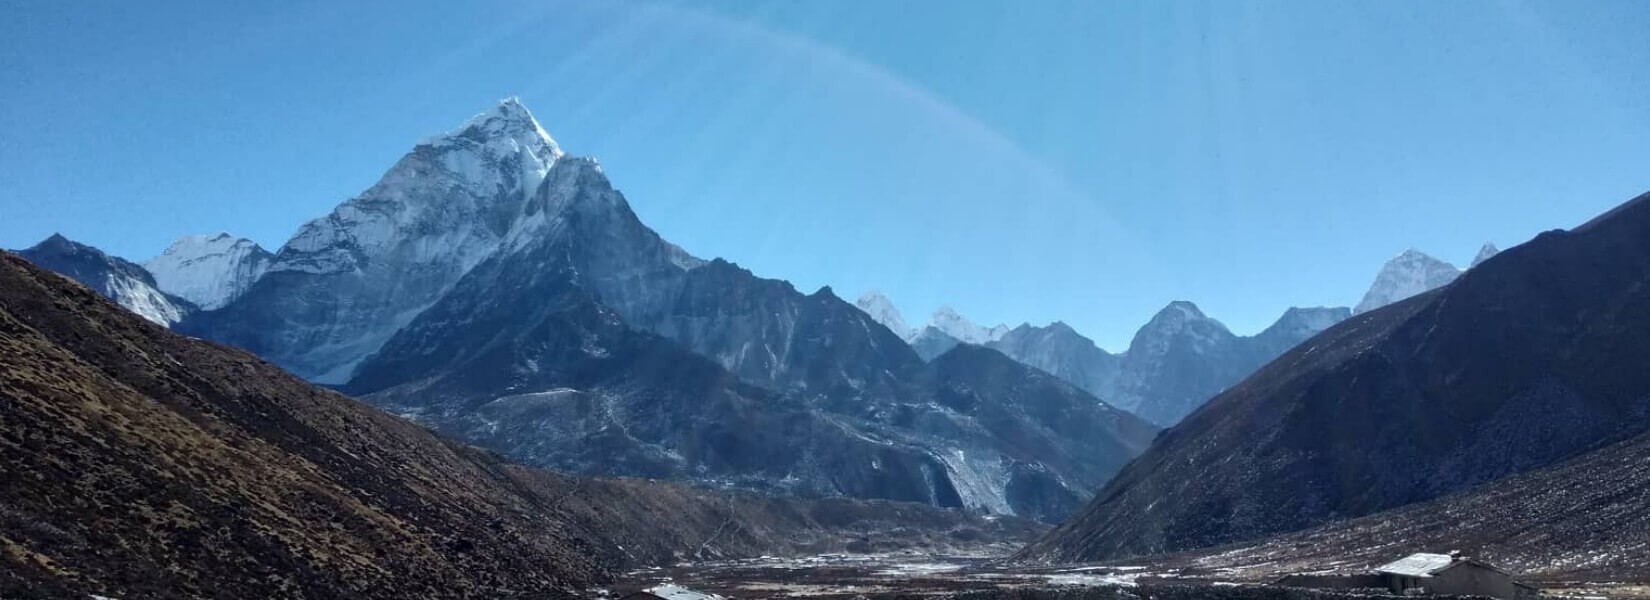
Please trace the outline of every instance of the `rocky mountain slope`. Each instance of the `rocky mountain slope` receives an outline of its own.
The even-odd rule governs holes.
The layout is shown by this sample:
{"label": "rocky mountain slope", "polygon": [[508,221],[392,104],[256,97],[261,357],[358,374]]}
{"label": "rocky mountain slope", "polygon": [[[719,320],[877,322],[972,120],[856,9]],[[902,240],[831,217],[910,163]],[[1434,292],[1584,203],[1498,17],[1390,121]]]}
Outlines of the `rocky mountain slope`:
{"label": "rocky mountain slope", "polygon": [[163,325],[170,326],[196,311],[198,307],[185,300],[162,291],[150,273],[140,266],[115,256],[111,256],[93,247],[71,241],[58,233],[34,246],[17,253],[37,265],[72,278],[148,320]]}
{"label": "rocky mountain slope", "polygon": [[1552,231],[1489,259],[1443,288],[1351,318],[1291,350],[1160,436],[1150,450],[1105,487],[1089,507],[1025,552],[1026,556],[1054,560],[1082,560],[1168,552],[1258,538],[1419,502],[1548,465],[1575,454],[1637,435],[1650,426],[1650,373],[1639,358],[1650,354],[1650,288],[1650,198],[1648,194],[1571,231]]}
{"label": "rocky mountain slope", "polygon": [[1240,575],[1252,570],[1274,577],[1279,573],[1361,570],[1416,551],[1446,552],[1460,551],[1534,580],[1650,583],[1650,508],[1650,433],[1641,435],[1526,474],[1507,477],[1460,493],[1375,514],[1211,552],[1194,552],[1170,562],[1190,568]]}
{"label": "rocky mountain slope", "polygon": [[694,559],[934,545],[943,548],[982,539],[1013,539],[1032,531],[1024,521],[980,518],[919,505],[839,500],[812,501],[719,494],[651,482],[573,479],[507,464],[496,456],[440,439],[422,428],[291,376],[241,351],[179,336],[139,319],[83,287],[10,255],[0,256],[0,396],[6,399],[0,442],[0,595],[10,598],[211,596],[392,598],[554,597],[606,579],[614,570]]}
{"label": "rocky mountain slope", "polygon": [[178,239],[159,255],[141,264],[151,274],[159,288],[167,293],[183,298],[205,310],[216,309],[239,297],[261,277],[273,260],[273,255],[250,240],[220,233],[216,235],[190,235]]}
{"label": "rocky mountain slope", "polygon": [[554,166],[502,251],[477,266],[363,364],[347,390],[457,436],[538,464],[585,473],[638,475],[804,494],[888,498],[1057,520],[1143,447],[1155,430],[1075,389],[993,352],[967,352],[923,364],[896,336],[826,290],[808,296],[720,260],[683,266],[675,249],[642,225],[592,160],[565,157]]}

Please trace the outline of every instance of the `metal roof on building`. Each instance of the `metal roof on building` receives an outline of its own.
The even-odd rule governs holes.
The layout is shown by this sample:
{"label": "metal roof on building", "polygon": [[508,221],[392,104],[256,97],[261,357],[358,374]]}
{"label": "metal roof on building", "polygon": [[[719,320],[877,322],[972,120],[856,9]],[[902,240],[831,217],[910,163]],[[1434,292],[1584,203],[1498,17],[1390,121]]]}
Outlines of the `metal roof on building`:
{"label": "metal roof on building", "polygon": [[701,592],[673,584],[663,584],[644,591],[649,594],[665,600],[723,600],[721,596]]}
{"label": "metal roof on building", "polygon": [[1377,572],[1416,577],[1430,577],[1456,564],[1460,559],[1447,554],[1416,553],[1399,560],[1388,563],[1377,568]]}

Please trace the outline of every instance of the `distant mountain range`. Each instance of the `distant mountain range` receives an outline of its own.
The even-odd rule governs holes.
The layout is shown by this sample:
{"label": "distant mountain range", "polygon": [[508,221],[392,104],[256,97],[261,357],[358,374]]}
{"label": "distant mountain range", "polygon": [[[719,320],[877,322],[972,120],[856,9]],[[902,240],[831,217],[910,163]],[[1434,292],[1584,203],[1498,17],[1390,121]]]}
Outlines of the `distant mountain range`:
{"label": "distant mountain range", "polygon": [[[1251,540],[1426,501],[1541,468],[1650,431],[1650,371],[1642,364],[1650,346],[1650,200],[1649,193],[1575,229],[1549,231],[1520,246],[1484,259],[1440,288],[1352,317],[1288,352],[1162,434],[1148,451],[1105,487],[1088,508],[1024,553],[1027,558],[1061,561],[1105,559],[1171,552]],[[1590,481],[1553,475],[1474,493],[1524,496],[1503,505],[1465,497],[1403,516],[1407,519],[1436,519],[1438,507],[1494,507],[1538,525],[1550,516],[1543,543],[1555,543],[1562,526],[1571,537],[1620,528],[1625,541],[1600,553],[1642,551],[1642,506],[1635,494],[1593,498],[1588,517],[1577,521],[1533,502],[1577,497],[1539,486],[1585,487],[1617,478],[1592,469],[1621,462],[1617,453],[1558,472],[1589,474]],[[1408,253],[1395,260],[1406,273],[1449,273]],[[1478,520],[1475,535],[1495,535],[1496,522]],[[1643,443],[1608,451],[1630,452],[1642,462]],[[1388,281],[1436,281],[1426,276]],[[1455,528],[1459,515],[1441,527]]]}
{"label": "distant mountain range", "polygon": [[[909,327],[893,301],[880,291],[866,291],[855,303],[863,312],[902,336],[924,360],[931,360],[961,343],[980,345],[1000,351],[1011,358],[1057,376],[1102,399],[1161,426],[1171,426],[1219,392],[1235,384],[1280,354],[1355,313],[1365,312],[1447,284],[1464,270],[1411,248],[1384,264],[1356,310],[1336,307],[1290,308],[1272,325],[1254,336],[1237,336],[1218,321],[1205,315],[1195,304],[1183,300],[1170,303],[1139,330],[1128,348],[1116,355],[1106,351],[1062,321],[1039,327],[1027,323],[1011,329],[1004,325],[986,327],[975,324],[948,306],[939,308],[922,328]],[[1499,252],[1493,244],[1484,244],[1473,263],[1473,267]]]}
{"label": "distant mountain range", "polygon": [[[232,235],[187,236],[140,266],[56,236],[22,253],[32,261],[75,278],[147,318],[199,337],[245,348],[311,381],[332,385],[452,435],[539,465],[580,473],[681,479],[720,487],[914,501],[1051,520],[1063,518],[1147,445],[1154,435],[1282,353],[1349,315],[1346,308],[1292,308],[1259,335],[1237,336],[1189,302],[1172,302],[1145,324],[1124,352],[1109,354],[1065,324],[981,327],[945,306],[919,327],[908,326],[890,300],[873,292],[849,305],[827,288],[807,294],[721,259],[701,260],[658,236],[637,218],[594,160],[566,155],[518,101],[508,100],[446,133],[420,141],[367,190],[305,226],[273,254]],[[1365,303],[1400,298],[1460,271],[1410,251],[1384,268]]]}
{"label": "distant mountain range", "polygon": [[[184,238],[148,264],[163,274],[149,281],[200,301],[165,317],[181,332],[245,348],[311,381],[332,384],[449,434],[536,464],[581,473],[673,478],[722,487],[902,500],[1052,520],[1063,518],[1148,443],[1157,429],[1077,388],[994,352],[961,349],[925,362],[899,337],[826,289],[805,295],[783,281],[763,279],[725,260],[701,260],[664,240],[640,222],[594,160],[566,156],[519,102],[508,100],[451,131],[419,142],[370,189],[303,227],[273,255],[230,236]],[[109,258],[106,269],[146,276],[136,265]],[[86,282],[104,276],[84,270],[74,276]]]}
{"label": "distant mountain range", "polygon": [[[1172,425],[1211,396],[1242,379],[1264,363],[1351,314],[1346,308],[1290,308],[1275,324],[1256,336],[1238,336],[1190,302],[1178,301],[1168,305],[1138,331],[1128,350],[1113,355],[1060,321],[1041,327],[1024,324],[1011,329],[1002,325],[988,328],[976,325],[947,306],[940,309],[923,329],[905,329],[907,342],[925,359],[931,359],[964,342],[994,349],[1018,361],[1054,375],[1118,407],[1130,411],[1160,426]],[[855,305],[896,332],[905,321],[890,299],[874,290],[861,296]]]}

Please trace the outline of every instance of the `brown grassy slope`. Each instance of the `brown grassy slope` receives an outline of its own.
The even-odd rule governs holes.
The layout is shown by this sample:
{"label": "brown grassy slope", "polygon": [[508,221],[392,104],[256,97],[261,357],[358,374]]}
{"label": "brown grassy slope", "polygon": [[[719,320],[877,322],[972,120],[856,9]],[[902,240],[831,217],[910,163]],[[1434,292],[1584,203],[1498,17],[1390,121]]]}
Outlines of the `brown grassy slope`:
{"label": "brown grassy slope", "polygon": [[94,593],[118,597],[251,597],[358,598],[539,597],[602,580],[615,568],[695,556],[730,556],[840,547],[848,538],[886,536],[892,522],[914,523],[928,535],[996,528],[986,535],[1024,535],[1027,531],[932,509],[884,503],[811,502],[726,496],[646,482],[578,480],[518,467],[286,374],[245,352],[179,336],[142,320],[82,287],[6,253],[0,260],[0,492],[0,597],[58,597]]}

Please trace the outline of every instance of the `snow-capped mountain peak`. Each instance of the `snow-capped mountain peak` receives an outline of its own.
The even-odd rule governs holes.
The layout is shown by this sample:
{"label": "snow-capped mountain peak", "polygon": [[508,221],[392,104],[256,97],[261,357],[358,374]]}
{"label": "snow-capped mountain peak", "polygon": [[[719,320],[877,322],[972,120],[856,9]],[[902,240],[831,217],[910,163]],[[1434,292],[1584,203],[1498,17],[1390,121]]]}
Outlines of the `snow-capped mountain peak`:
{"label": "snow-capped mountain peak", "polygon": [[965,318],[949,305],[945,305],[936,310],[928,321],[928,325],[964,343],[977,344],[982,344],[1000,339],[1011,329],[1001,324],[987,328],[974,323]]}
{"label": "snow-capped mountain peak", "polygon": [[220,233],[216,235],[187,235],[178,239],[159,255],[141,264],[153,275],[158,287],[165,292],[185,299],[206,310],[218,308],[240,296],[266,271],[274,256],[250,240]]}
{"label": "snow-capped mountain peak", "polygon": [[341,272],[361,268],[360,261],[389,253],[412,251],[414,263],[455,261],[463,272],[493,252],[515,218],[563,152],[519,101],[510,97],[445,134],[424,139],[390,169],[373,187],[336,208],[330,215],[307,223],[278,253],[270,271]]}
{"label": "snow-capped mountain peak", "polygon": [[1374,283],[1353,311],[1357,314],[1376,309],[1447,284],[1460,275],[1462,270],[1450,263],[1410,248],[1388,261],[1379,272]]}
{"label": "snow-capped mountain peak", "polygon": [[[297,374],[322,383],[346,382],[356,364],[442,295],[466,273],[492,255],[529,219],[542,183],[556,170],[571,183],[600,177],[599,167],[571,160],[565,169],[554,169],[563,159],[562,151],[520,102],[510,97],[448,132],[422,140],[403,156],[371,187],[304,226],[277,252],[266,273],[300,273],[282,278],[292,290],[270,289],[265,299],[260,285],[227,308],[250,302],[247,311],[274,311],[291,302],[317,305],[325,290],[354,290],[360,293],[305,313],[304,319],[283,321],[285,339],[304,340],[268,357]],[[222,316],[226,320],[244,319],[236,313]]]}
{"label": "snow-capped mountain peak", "polygon": [[490,110],[475,115],[456,128],[441,135],[425,138],[419,144],[438,147],[454,144],[463,138],[494,146],[495,154],[501,154],[507,145],[513,144],[518,148],[527,148],[550,159],[562,155],[562,151],[554,140],[516,96],[502,100]]}
{"label": "snow-capped mountain peak", "polygon": [[1499,248],[1494,244],[1490,242],[1485,242],[1471,263],[1471,267],[1476,267],[1483,262],[1494,256],[1500,252]]}
{"label": "snow-capped mountain peak", "polygon": [[915,336],[916,332],[906,323],[901,314],[888,297],[878,290],[869,290],[861,295],[856,301],[855,305],[876,321],[889,329],[903,339],[909,340]]}

